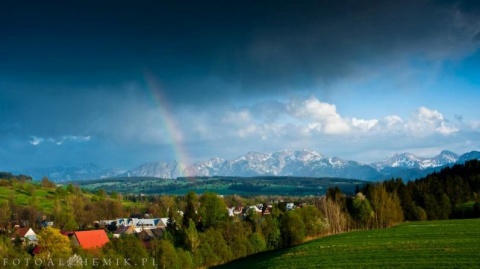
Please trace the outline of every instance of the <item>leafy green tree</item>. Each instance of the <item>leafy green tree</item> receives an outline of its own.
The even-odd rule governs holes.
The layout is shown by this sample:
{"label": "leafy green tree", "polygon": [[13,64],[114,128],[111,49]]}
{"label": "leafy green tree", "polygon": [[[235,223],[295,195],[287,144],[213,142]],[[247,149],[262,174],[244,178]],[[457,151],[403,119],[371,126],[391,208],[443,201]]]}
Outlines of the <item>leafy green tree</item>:
{"label": "leafy green tree", "polygon": [[450,215],[452,212],[452,205],[450,200],[448,196],[444,193],[443,192],[441,199],[441,208],[440,219],[448,219]]}
{"label": "leafy green tree", "polygon": [[21,261],[23,261],[26,259],[31,259],[31,256],[25,251],[20,247],[22,246],[17,247],[13,244],[10,238],[5,236],[0,236],[0,251],[1,259],[0,268],[14,268],[13,263],[14,260],[17,259]]}
{"label": "leafy green tree", "polygon": [[353,201],[353,205],[354,211],[353,217],[356,221],[359,224],[360,228],[368,228],[370,224],[374,217],[374,212],[369,201],[366,198],[361,192],[358,192],[355,197]]}
{"label": "leafy green tree", "polygon": [[72,183],[69,183],[67,186],[66,190],[70,193],[75,193],[75,189]]}
{"label": "leafy green tree", "polygon": [[[82,252],[76,256],[70,257],[78,259],[78,258],[83,259],[87,259],[87,262],[90,261],[90,265],[94,268],[91,261],[94,258],[98,258],[100,262],[99,263],[98,268],[113,269],[122,269],[126,267],[124,261],[125,257],[118,253],[112,248],[103,248],[103,251],[93,257],[91,256],[97,253],[87,252]],[[77,266],[80,268],[85,268],[82,263],[82,266]],[[121,261],[117,264],[116,260]],[[149,263],[147,266],[141,266],[148,268]],[[77,267],[72,267],[75,268]]]}
{"label": "leafy green tree", "polygon": [[254,232],[254,233],[251,234],[249,238],[249,241],[253,249],[253,253],[257,253],[265,250],[266,248],[266,242],[264,237],[259,233]]}
{"label": "leafy green tree", "polygon": [[75,220],[74,212],[73,203],[72,197],[68,197],[65,201],[65,205],[62,205],[62,203],[59,199],[55,199],[54,203],[53,214],[54,222],[55,226],[63,230],[72,231],[76,230],[78,226]]}
{"label": "leafy green tree", "polygon": [[371,197],[370,201],[375,212],[374,219],[374,224],[375,228],[382,228],[389,227],[396,223],[403,221],[403,211],[400,204],[400,201],[396,193],[388,193],[384,185],[382,184],[376,184],[373,188],[371,192]]}
{"label": "leafy green tree", "polygon": [[429,193],[425,193],[424,195],[424,199],[423,199],[425,207],[425,210],[427,214],[428,220],[435,220],[439,219],[441,214],[441,210],[440,206],[434,196]]}
{"label": "leafy green tree", "polygon": [[177,248],[176,250],[178,259],[178,264],[177,268],[184,269],[189,269],[194,267],[193,258],[191,252],[186,251],[181,248]]}
{"label": "leafy green tree", "polygon": [[7,229],[12,216],[12,212],[10,202],[7,200],[0,200],[0,232],[2,229]]}
{"label": "leafy green tree", "polygon": [[141,268],[149,268],[149,266],[152,266],[152,263],[145,263],[144,259],[148,259],[150,257],[145,247],[142,243],[136,236],[131,235],[128,235],[112,240],[104,246],[104,252],[112,251],[118,254],[127,259],[129,264],[135,265],[139,265],[146,264]]}
{"label": "leafy green tree", "polygon": [[42,187],[49,188],[56,188],[56,185],[46,177],[43,177],[41,181]]}
{"label": "leafy green tree", "polygon": [[217,194],[211,193],[204,193],[200,199],[200,206],[198,212],[201,218],[201,222],[204,229],[207,229],[211,227],[215,228],[220,226],[227,218],[227,208],[223,200]]}
{"label": "leafy green tree", "polygon": [[201,242],[200,243],[200,238],[198,232],[192,219],[188,220],[190,222],[188,226],[185,231],[185,245],[187,249],[188,250],[192,253],[195,253]]}
{"label": "leafy green tree", "polygon": [[262,227],[262,231],[265,236],[266,246],[269,249],[274,249],[279,248],[282,244],[282,237],[279,225],[279,222],[277,218],[275,218],[271,215],[266,217],[265,216],[265,221],[263,223]]}
{"label": "leafy green tree", "polygon": [[229,246],[232,246],[233,242],[237,240],[238,238],[242,238],[247,239],[247,237],[251,234],[251,230],[248,224],[244,221],[228,221],[223,223],[223,225],[219,228],[218,228],[222,233],[222,235],[225,240]]}
{"label": "leafy green tree", "polygon": [[171,209],[170,211],[169,209],[168,215],[167,224],[166,228],[169,232],[173,234],[176,233],[177,229],[177,222],[176,222],[174,214],[175,214],[175,210]]}
{"label": "leafy green tree", "polygon": [[166,216],[168,216],[168,212],[175,207],[175,203],[174,199],[170,196],[165,195],[161,195],[158,200],[159,210],[159,215],[163,217]]}
{"label": "leafy green tree", "polygon": [[100,189],[96,191],[96,195],[101,199],[104,199],[107,195],[108,194],[104,191],[106,190]]}
{"label": "leafy green tree", "polygon": [[285,246],[290,246],[295,245],[300,243],[304,240],[306,233],[305,225],[300,215],[295,211],[288,211],[282,216],[281,225],[282,241]]}
{"label": "leafy green tree", "polygon": [[119,196],[118,192],[114,191],[110,194],[110,198],[113,199],[120,199],[120,194]]}
{"label": "leafy green tree", "polygon": [[26,221],[26,225],[31,226],[35,231],[37,228],[39,223],[38,222],[42,215],[38,210],[36,207],[29,206],[25,206],[23,207],[17,207],[17,210],[13,211],[15,212],[19,212],[17,217],[20,220]]}
{"label": "leafy green tree", "polygon": [[252,208],[251,208],[247,210],[245,218],[245,221],[249,223],[251,227],[252,232],[255,232],[260,231],[260,215]]}
{"label": "leafy green tree", "polygon": [[157,240],[152,243],[153,255],[153,257],[160,268],[179,268],[176,266],[180,263],[179,262],[178,256],[174,246],[170,241],[166,240]]}
{"label": "leafy green tree", "polygon": [[201,234],[201,239],[202,243],[199,247],[197,251],[194,255],[194,259],[196,267],[200,267],[204,266],[209,267],[216,265],[220,263],[221,259],[207,241],[205,234]]}
{"label": "leafy green tree", "polygon": [[414,204],[413,207],[413,211],[415,219],[416,220],[421,221],[425,221],[429,218],[427,218],[427,214],[425,210],[421,207]]}
{"label": "leafy green tree", "polygon": [[236,259],[244,257],[254,252],[247,238],[243,235],[240,236],[236,237],[232,243],[231,242],[230,248],[234,258]]}
{"label": "leafy green tree", "polygon": [[56,188],[55,193],[57,197],[62,198],[60,197],[65,197],[67,194],[67,190],[62,186],[60,186]]}
{"label": "leafy green tree", "polygon": [[204,233],[205,237],[203,242],[201,243],[207,243],[212,249],[215,253],[218,258],[217,264],[226,262],[232,259],[232,254],[229,248],[220,231],[216,229],[209,229]]}
{"label": "leafy green tree", "polygon": [[315,207],[313,206],[306,206],[304,207],[296,210],[300,215],[305,225],[305,228],[306,236],[312,236],[312,237],[320,234],[324,228],[325,226],[323,222],[323,217],[324,219],[322,212]]}
{"label": "leafy green tree", "polygon": [[38,244],[40,247],[40,253],[35,256],[36,259],[40,259],[44,261],[46,265],[49,260],[55,260],[55,266],[62,267],[56,262],[59,260],[63,260],[65,261],[73,254],[71,244],[69,240],[66,236],[62,235],[59,230],[51,227],[46,227],[41,230],[37,235],[38,240]]}
{"label": "leafy green tree", "polygon": [[190,220],[192,220],[194,224],[197,220],[196,205],[198,202],[198,198],[195,192],[191,191],[187,193],[186,198],[186,203],[187,203],[185,208],[182,221],[183,227],[187,227],[191,224]]}

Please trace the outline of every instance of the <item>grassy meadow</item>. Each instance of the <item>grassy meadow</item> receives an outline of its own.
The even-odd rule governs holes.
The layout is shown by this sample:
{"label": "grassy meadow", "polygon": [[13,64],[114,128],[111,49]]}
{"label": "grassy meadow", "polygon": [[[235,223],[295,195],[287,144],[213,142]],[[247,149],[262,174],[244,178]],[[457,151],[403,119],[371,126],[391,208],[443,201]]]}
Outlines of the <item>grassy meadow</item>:
{"label": "grassy meadow", "polygon": [[[20,183],[13,186],[4,186],[0,187],[0,200],[3,199],[8,200],[6,199],[12,200],[15,204],[24,206],[34,204],[39,208],[41,208],[44,213],[51,213],[53,206],[53,200],[55,196],[55,188],[47,188],[36,186],[36,189],[33,191],[29,189],[33,186],[31,183]],[[32,200],[35,199],[35,201]]]}
{"label": "grassy meadow", "polygon": [[[22,183],[16,183],[11,186],[0,186],[0,200],[11,200],[15,205],[28,206],[33,206],[45,214],[51,214],[53,210],[56,196],[61,200],[65,200],[65,197],[73,194],[68,194],[65,190],[64,195],[57,195],[55,187],[43,187],[37,182],[24,182]],[[122,200],[122,205],[125,207],[133,207],[142,208],[142,204],[133,202],[126,200]],[[95,195],[88,193],[82,193],[83,196],[90,199],[95,198]]]}
{"label": "grassy meadow", "polygon": [[352,232],[326,237],[308,242],[291,248],[261,253],[217,267],[220,268],[359,268],[480,268],[480,219],[433,221],[404,223],[388,229]]}

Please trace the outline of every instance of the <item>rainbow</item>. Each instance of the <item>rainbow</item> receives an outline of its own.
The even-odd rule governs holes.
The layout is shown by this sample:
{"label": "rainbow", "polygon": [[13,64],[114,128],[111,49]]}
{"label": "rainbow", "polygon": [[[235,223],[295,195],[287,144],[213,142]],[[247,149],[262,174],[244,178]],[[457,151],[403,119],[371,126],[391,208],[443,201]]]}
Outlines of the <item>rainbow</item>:
{"label": "rainbow", "polygon": [[161,121],[167,133],[167,141],[172,147],[173,152],[175,161],[180,165],[180,171],[184,174],[181,176],[189,176],[185,170],[185,166],[190,164],[188,156],[187,151],[183,144],[184,135],[178,126],[177,127],[176,121],[170,112],[169,106],[166,98],[165,98],[161,87],[154,77],[148,72],[144,72],[144,77],[146,85],[146,90],[150,99],[154,102],[154,106],[158,109]]}

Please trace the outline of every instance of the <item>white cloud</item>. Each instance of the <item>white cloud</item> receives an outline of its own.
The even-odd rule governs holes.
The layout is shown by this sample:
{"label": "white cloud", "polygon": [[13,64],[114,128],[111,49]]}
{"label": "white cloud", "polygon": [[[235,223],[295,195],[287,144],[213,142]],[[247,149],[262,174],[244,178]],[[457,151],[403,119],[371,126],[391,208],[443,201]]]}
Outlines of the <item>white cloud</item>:
{"label": "white cloud", "polygon": [[327,134],[338,134],[347,133],[351,130],[348,122],[339,115],[336,110],[336,106],[333,104],[326,103],[319,101],[316,97],[311,97],[305,100],[291,99],[287,106],[287,112],[293,117],[298,119],[310,121],[309,125],[309,129],[318,131],[319,132]]}
{"label": "white cloud", "polygon": [[[186,136],[185,141],[192,144],[199,141],[219,151],[216,145],[233,145],[229,151],[270,150],[306,148],[316,149],[325,153],[343,157],[354,148],[358,148],[372,159],[378,155],[385,157],[382,153],[401,152],[410,149],[436,148],[455,150],[455,146],[449,146],[464,135],[459,129],[470,128],[466,123],[449,122],[441,112],[423,107],[418,108],[410,118],[403,118],[396,114],[392,114],[375,118],[362,118],[355,114],[351,115],[340,115],[335,104],[320,101],[315,97],[291,99],[283,102],[278,102],[274,107],[275,115],[271,117],[263,117],[258,104],[236,107],[231,106],[213,107],[201,110],[184,110],[181,117],[182,121],[178,121],[179,129],[183,130]],[[359,156],[359,161],[366,157]],[[459,132],[456,136],[450,135]],[[222,154],[210,154],[222,156]]]}
{"label": "white cloud", "polygon": [[30,136],[31,140],[30,139],[29,143],[35,146],[46,141],[47,142],[52,143],[57,145],[61,145],[65,142],[67,141],[76,142],[86,142],[90,141],[91,137],[92,136],[78,136],[69,135],[65,136],[61,136],[60,138],[45,138],[34,136]]}
{"label": "white cloud", "polygon": [[420,107],[417,111],[413,118],[407,123],[407,125],[411,133],[416,136],[426,136],[430,135],[434,133],[438,133],[444,135],[450,135],[459,131],[459,129],[453,126],[449,126],[448,122],[440,112],[436,110],[431,110],[425,107]]}
{"label": "white cloud", "polygon": [[63,136],[62,139],[63,141],[67,141],[82,142],[86,142],[90,141],[91,137],[92,136],[75,136],[69,135],[71,136]]}
{"label": "white cloud", "polygon": [[355,127],[362,131],[366,132],[370,130],[375,127],[378,123],[379,122],[377,119],[367,120],[363,119],[359,119],[353,118],[351,123],[353,127]]}
{"label": "white cloud", "polygon": [[256,114],[256,105],[228,110],[222,114],[215,110],[207,111],[208,117],[204,113],[200,116],[191,115],[190,123],[197,119],[201,126],[210,126],[210,128],[195,128],[196,132],[190,132],[191,135],[189,139],[194,140],[200,137],[208,139],[229,139],[227,137],[267,139],[275,137],[289,139],[296,137],[300,139],[322,135],[342,135],[346,136],[353,135],[357,138],[362,137],[369,139],[386,138],[392,135],[406,135],[414,137],[425,137],[433,135],[450,135],[460,130],[454,126],[438,111],[420,107],[411,119],[403,120],[399,115],[388,115],[381,119],[365,119],[354,117],[350,118],[344,117],[339,114],[335,105],[321,101],[315,97],[307,98],[292,98],[288,102],[280,103],[285,109],[275,107],[278,114],[275,120],[263,118]]}
{"label": "white cloud", "polygon": [[403,126],[403,121],[400,116],[394,115],[389,115],[384,118],[384,122],[386,123],[386,127],[390,129],[391,129],[395,128],[399,126]]}
{"label": "white cloud", "polygon": [[29,142],[33,145],[36,146],[43,142],[44,142],[44,138],[42,138],[34,136],[30,136],[30,138],[31,138]]}

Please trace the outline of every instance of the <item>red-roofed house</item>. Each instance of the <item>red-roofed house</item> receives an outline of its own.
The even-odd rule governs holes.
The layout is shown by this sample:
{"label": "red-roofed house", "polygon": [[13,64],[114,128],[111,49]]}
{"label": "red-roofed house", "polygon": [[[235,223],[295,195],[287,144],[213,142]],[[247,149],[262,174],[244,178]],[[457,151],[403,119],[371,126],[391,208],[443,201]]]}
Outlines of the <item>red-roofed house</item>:
{"label": "red-roofed house", "polygon": [[79,246],[83,249],[91,249],[100,248],[104,246],[105,244],[109,242],[107,235],[104,230],[90,230],[88,231],[78,231],[74,232],[73,240],[74,244],[80,245]]}
{"label": "red-roofed house", "polygon": [[25,228],[16,228],[11,238],[13,242],[18,236],[22,241],[25,241],[25,239],[28,239],[30,243],[38,241],[37,240],[36,234],[31,228],[27,227],[23,227]]}

